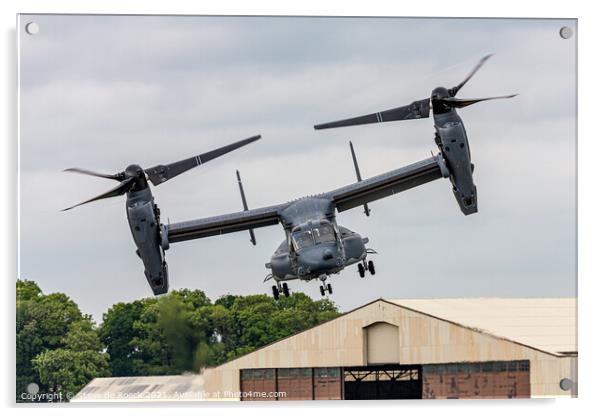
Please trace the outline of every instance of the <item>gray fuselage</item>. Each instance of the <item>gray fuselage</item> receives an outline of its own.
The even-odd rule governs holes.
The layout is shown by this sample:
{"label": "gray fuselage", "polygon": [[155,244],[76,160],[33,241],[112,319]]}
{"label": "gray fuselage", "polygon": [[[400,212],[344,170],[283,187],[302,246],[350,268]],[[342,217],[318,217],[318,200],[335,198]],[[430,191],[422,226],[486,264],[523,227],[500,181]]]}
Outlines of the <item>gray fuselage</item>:
{"label": "gray fuselage", "polygon": [[285,230],[286,238],[280,245],[266,266],[272,270],[273,278],[277,281],[292,280],[296,279],[309,280],[338,273],[347,266],[363,260],[366,256],[366,244],[368,240],[363,238],[358,234],[336,223],[334,206],[329,199],[317,197],[306,197],[293,202],[280,213],[282,224]]}

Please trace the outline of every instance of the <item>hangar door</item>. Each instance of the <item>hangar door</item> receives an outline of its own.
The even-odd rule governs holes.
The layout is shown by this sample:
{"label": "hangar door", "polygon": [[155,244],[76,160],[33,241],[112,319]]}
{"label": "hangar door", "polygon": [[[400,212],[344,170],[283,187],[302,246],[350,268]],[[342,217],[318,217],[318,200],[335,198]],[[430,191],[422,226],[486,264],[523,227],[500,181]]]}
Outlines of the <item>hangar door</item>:
{"label": "hangar door", "polygon": [[372,400],[395,399],[422,399],[422,385],[421,366],[417,365],[390,365],[351,367],[344,367],[344,400]]}
{"label": "hangar door", "polygon": [[276,371],[273,369],[257,369],[241,370],[240,376],[241,400],[275,400],[277,389]]}
{"label": "hangar door", "polygon": [[530,398],[530,364],[528,360],[519,361],[506,361],[434,364],[423,366],[423,398],[438,399],[485,398]]}
{"label": "hangar door", "polygon": [[260,369],[240,369],[240,382],[241,400],[340,400],[342,396],[342,382],[341,369],[337,367],[309,367],[305,368],[282,368]]}

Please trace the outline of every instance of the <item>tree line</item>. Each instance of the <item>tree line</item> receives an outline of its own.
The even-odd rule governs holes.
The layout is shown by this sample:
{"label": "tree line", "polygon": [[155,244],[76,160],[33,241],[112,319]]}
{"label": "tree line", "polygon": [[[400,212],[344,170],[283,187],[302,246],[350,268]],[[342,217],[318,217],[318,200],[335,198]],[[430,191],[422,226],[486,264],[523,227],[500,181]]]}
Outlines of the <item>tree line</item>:
{"label": "tree line", "polygon": [[44,294],[35,282],[28,280],[17,280],[16,321],[16,385],[17,401],[29,401],[36,400],[26,394],[33,382],[39,389],[39,393],[62,393],[62,398],[69,399],[94,377],[172,375],[198,371],[202,368],[218,365],[272,342],[336,317],[340,314],[333,302],[326,299],[315,301],[302,293],[294,293],[277,301],[264,294],[243,296],[227,294],[212,302],[201,290],[175,290],[166,295],[112,305],[103,315],[102,322],[97,326],[90,315],[83,314],[76,303],[63,293]]}

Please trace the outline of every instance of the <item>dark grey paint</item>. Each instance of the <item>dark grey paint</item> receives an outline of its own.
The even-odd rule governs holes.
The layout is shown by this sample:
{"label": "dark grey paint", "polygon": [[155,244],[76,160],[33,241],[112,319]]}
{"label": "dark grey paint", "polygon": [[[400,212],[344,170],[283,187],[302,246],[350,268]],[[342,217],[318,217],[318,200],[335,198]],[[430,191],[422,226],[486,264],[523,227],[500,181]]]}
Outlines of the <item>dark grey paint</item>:
{"label": "dark grey paint", "polygon": [[128,192],[126,204],[126,209],[128,221],[133,238],[137,248],[136,252],[143,262],[145,271],[144,272],[149,284],[155,295],[166,293],[168,290],[168,276],[167,263],[165,262],[164,251],[169,247],[162,246],[162,233],[163,229],[160,226],[160,218],[158,208],[154,203],[154,199],[149,187],[145,189],[137,192]]}

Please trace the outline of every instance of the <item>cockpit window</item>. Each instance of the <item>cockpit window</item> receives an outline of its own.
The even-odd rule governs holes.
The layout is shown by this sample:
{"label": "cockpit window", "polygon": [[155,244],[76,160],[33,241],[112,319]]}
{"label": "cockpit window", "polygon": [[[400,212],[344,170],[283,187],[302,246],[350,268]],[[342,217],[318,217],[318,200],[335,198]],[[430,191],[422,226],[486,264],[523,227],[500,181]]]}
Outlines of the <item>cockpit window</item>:
{"label": "cockpit window", "polygon": [[336,242],[336,237],[334,227],[329,223],[320,223],[317,227],[307,230],[302,231],[298,228],[292,232],[292,240],[294,249],[297,251],[310,246],[323,243],[329,243]]}
{"label": "cockpit window", "polygon": [[331,224],[323,223],[325,224],[320,224],[317,228],[313,229],[314,237],[316,244],[323,243],[335,242],[336,241],[334,229]]}
{"label": "cockpit window", "polygon": [[292,233],[292,237],[293,243],[295,250],[299,250],[314,245],[314,240],[311,231],[297,231]]}

